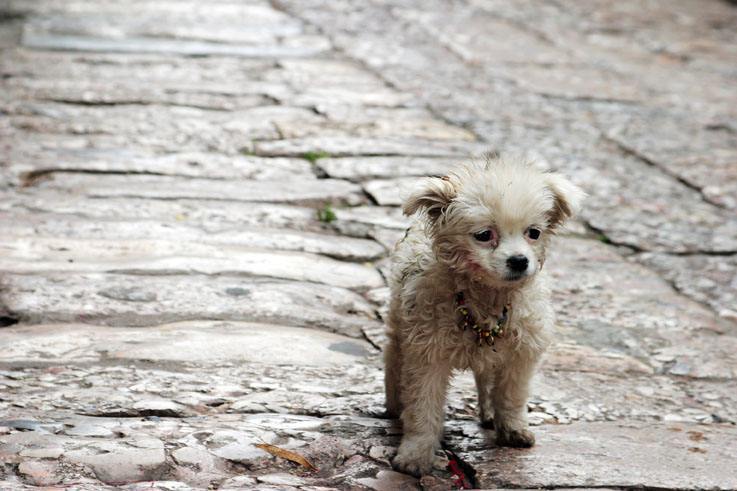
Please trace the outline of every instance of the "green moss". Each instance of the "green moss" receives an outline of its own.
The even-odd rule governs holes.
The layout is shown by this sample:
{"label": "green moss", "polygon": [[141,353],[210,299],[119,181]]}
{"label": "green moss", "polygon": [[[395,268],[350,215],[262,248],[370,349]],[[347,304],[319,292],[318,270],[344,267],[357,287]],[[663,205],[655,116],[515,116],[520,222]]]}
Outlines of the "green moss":
{"label": "green moss", "polygon": [[319,151],[315,152],[312,151],[303,153],[301,157],[308,161],[314,165],[318,159],[330,157],[330,156],[327,152]]}
{"label": "green moss", "polygon": [[320,222],[326,223],[330,223],[338,219],[330,204],[327,204],[321,208],[317,210],[317,217]]}

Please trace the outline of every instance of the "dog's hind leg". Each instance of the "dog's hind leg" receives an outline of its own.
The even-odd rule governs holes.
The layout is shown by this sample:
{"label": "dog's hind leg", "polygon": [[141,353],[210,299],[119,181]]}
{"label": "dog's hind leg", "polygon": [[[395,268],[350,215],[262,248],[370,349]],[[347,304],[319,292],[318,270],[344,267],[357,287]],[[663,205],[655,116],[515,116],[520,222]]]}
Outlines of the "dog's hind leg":
{"label": "dog's hind leg", "polygon": [[385,374],[384,374],[386,401],[385,400],[386,412],[386,416],[390,418],[399,418],[402,408],[400,393],[401,389],[401,374],[402,360],[401,347],[395,333],[389,332],[389,340],[384,350]]}

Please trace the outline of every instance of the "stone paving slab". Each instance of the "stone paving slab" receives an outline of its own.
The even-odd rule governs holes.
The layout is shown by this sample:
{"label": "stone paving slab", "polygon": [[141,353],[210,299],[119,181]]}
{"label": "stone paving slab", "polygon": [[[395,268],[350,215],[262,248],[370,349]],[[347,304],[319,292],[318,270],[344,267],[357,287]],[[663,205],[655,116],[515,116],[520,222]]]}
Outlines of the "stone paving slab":
{"label": "stone paving slab", "polygon": [[76,193],[93,198],[130,197],[152,199],[203,199],[254,202],[309,204],[332,202],[356,205],[365,201],[358,186],[343,180],[321,179],[279,179],[266,181],[234,180],[227,181],[191,178],[181,178],[176,176],[138,175],[123,176],[114,174],[101,176],[81,173],[64,174],[59,173],[38,184],[39,188],[59,190],[69,193]]}
{"label": "stone paving slab", "polygon": [[137,220],[118,221],[114,220],[98,221],[94,223],[68,215],[49,214],[45,215],[38,213],[30,215],[15,214],[11,221],[0,216],[0,225],[8,236],[21,237],[44,237],[49,238],[62,237],[74,240],[123,240],[142,241],[154,236],[163,243],[170,241],[179,243],[185,241],[202,245],[227,245],[253,249],[294,251],[315,253],[334,258],[357,262],[374,260],[384,255],[385,249],[374,241],[327,234],[302,231],[290,231],[272,228],[228,228],[204,230],[190,224]]}
{"label": "stone paving slab", "polygon": [[231,320],[270,322],[300,327],[317,328],[361,338],[363,330],[375,327],[373,307],[359,295],[343,288],[313,283],[224,276],[167,275],[147,278],[144,283],[140,275],[83,274],[71,273],[24,275],[4,274],[1,283],[4,291],[2,315],[9,315],[29,323],[53,322],[88,322],[116,326],[143,326],[196,319]]}
{"label": "stone paving slab", "polygon": [[362,157],[356,158],[346,157],[344,158],[328,158],[320,159],[317,163],[318,167],[330,177],[354,180],[362,180],[370,178],[390,178],[404,176],[411,176],[444,175],[456,165],[460,163],[460,159],[403,157]]}
{"label": "stone paving slab", "polygon": [[274,252],[224,245],[212,246],[208,245],[150,240],[133,241],[101,240],[45,239],[36,237],[11,239],[0,241],[0,248],[6,253],[0,260],[0,268],[5,272],[22,274],[46,272],[99,272],[150,275],[192,274],[250,276],[287,279],[320,283],[347,288],[365,289],[385,284],[378,272],[370,266],[339,261],[313,254],[284,252]]}
{"label": "stone paving slab", "polygon": [[[334,364],[350,364],[358,357],[367,355],[372,348],[366,342],[328,333],[315,333],[308,330],[271,324],[259,324],[193,321],[148,328],[120,328],[84,325],[37,325],[30,328],[10,328],[3,334],[12,347],[4,352],[3,362],[32,362],[37,359],[50,359],[56,363],[81,362],[99,362],[103,358],[111,360],[151,360],[189,362],[218,362],[223,360],[244,363],[290,364],[294,359],[307,366],[319,366]],[[76,337],[84,342],[69,344]],[[28,359],[29,352],[34,355]]]}
{"label": "stone paving slab", "polygon": [[279,43],[269,44],[255,44],[247,45],[227,44],[199,41],[180,41],[162,40],[151,37],[130,37],[124,40],[114,40],[103,37],[66,35],[40,33],[26,30],[23,34],[23,45],[35,49],[53,49],[69,51],[94,51],[132,53],[154,53],[190,56],[210,56],[275,57],[279,56],[290,57],[308,56],[320,54],[328,48],[328,43],[322,38],[318,36],[305,36],[296,41],[296,46],[283,45]]}
{"label": "stone paving slab", "polygon": [[[544,449],[533,456],[523,455],[518,451],[505,449],[477,454],[477,458],[493,462],[495,466],[479,477],[480,481],[511,487],[545,487],[553,485],[576,487],[627,487],[656,486],[662,488],[695,488],[732,487],[737,485],[733,475],[714,473],[715,465],[731,466],[735,428],[728,426],[711,429],[681,424],[653,425],[592,423],[585,425],[573,425],[562,432],[555,426],[545,426],[541,438],[548,442]],[[563,450],[573,445],[579,449],[574,455]]]}
{"label": "stone paving slab", "polygon": [[[720,316],[733,321],[737,320],[737,276],[733,273],[737,267],[737,257],[733,255],[705,255],[683,256],[649,253],[635,255],[636,260],[654,269],[674,284],[675,288],[699,301],[708,305],[717,312]],[[698,275],[693,274],[696,270]]]}
{"label": "stone paving slab", "polygon": [[620,111],[616,114],[612,112],[597,114],[601,121],[600,126],[607,129],[605,134],[624,148],[659,166],[701,191],[709,201],[723,207],[732,209],[737,208],[737,171],[734,164],[737,159],[737,134],[728,127],[722,125],[710,118],[705,121],[694,120],[693,113],[678,113],[674,111]]}
{"label": "stone paving slab", "polygon": [[156,220],[176,224],[186,224],[207,231],[221,231],[225,229],[233,229],[236,224],[248,227],[260,226],[315,231],[321,230],[324,224],[318,221],[315,208],[275,203],[263,203],[244,201],[226,201],[215,199],[153,200],[142,197],[107,198],[103,200],[59,190],[50,190],[41,195],[30,193],[8,193],[1,190],[0,208],[4,211],[25,214],[33,211],[44,215],[57,213],[87,218],[92,221],[101,220],[139,220],[143,221]]}
{"label": "stone paving slab", "polygon": [[221,154],[200,152],[190,152],[155,155],[136,154],[123,148],[111,149],[78,149],[65,151],[57,149],[50,151],[33,146],[12,151],[13,165],[7,166],[4,171],[15,175],[20,184],[30,185],[36,180],[59,173],[140,174],[182,176],[198,178],[252,180],[275,180],[298,176],[307,180],[316,178],[309,163],[301,159],[263,159],[252,156],[226,156]]}
{"label": "stone paving slab", "polygon": [[362,155],[369,156],[387,155],[392,156],[451,157],[459,157],[483,153],[487,147],[466,142],[447,142],[414,138],[402,139],[391,137],[380,139],[373,138],[333,137],[312,137],[264,141],[254,143],[254,151],[255,155],[272,156],[301,156],[308,152],[338,157]]}

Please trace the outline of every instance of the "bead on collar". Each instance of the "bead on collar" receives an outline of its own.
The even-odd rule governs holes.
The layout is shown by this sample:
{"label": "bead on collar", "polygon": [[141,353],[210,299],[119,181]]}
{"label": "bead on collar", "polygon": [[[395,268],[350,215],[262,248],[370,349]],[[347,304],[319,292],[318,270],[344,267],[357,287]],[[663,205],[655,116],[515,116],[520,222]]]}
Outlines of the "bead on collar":
{"label": "bead on collar", "polygon": [[511,304],[505,305],[501,315],[495,322],[485,321],[487,322],[479,322],[467,306],[465,296],[463,292],[458,292],[455,296],[455,310],[460,314],[459,327],[463,330],[470,329],[475,333],[477,344],[480,347],[485,341],[488,346],[493,346],[496,340],[504,335],[504,329],[507,323],[509,310],[511,310]]}

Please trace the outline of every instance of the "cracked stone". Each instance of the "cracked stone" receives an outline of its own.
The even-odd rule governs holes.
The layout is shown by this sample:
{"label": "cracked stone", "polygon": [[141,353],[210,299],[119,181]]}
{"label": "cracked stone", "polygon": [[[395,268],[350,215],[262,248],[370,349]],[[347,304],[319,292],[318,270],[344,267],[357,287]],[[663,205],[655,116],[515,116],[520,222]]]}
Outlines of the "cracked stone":
{"label": "cracked stone", "polygon": [[694,121],[693,113],[684,114],[674,111],[652,110],[646,113],[641,110],[637,112],[622,111],[617,114],[607,113],[605,119],[607,126],[612,129],[607,133],[610,137],[703,191],[708,200],[732,210],[737,208],[737,174],[734,163],[737,158],[737,137],[733,132],[709,127],[708,123]]}
{"label": "cracked stone", "polygon": [[[645,253],[634,256],[636,260],[656,270],[675,285],[678,290],[700,302],[708,304],[726,320],[733,321],[737,320],[737,316],[730,314],[730,310],[737,304],[737,255],[721,256],[698,255],[686,256],[680,256],[652,253]],[[698,277],[694,277],[694,271],[698,271]]]}

